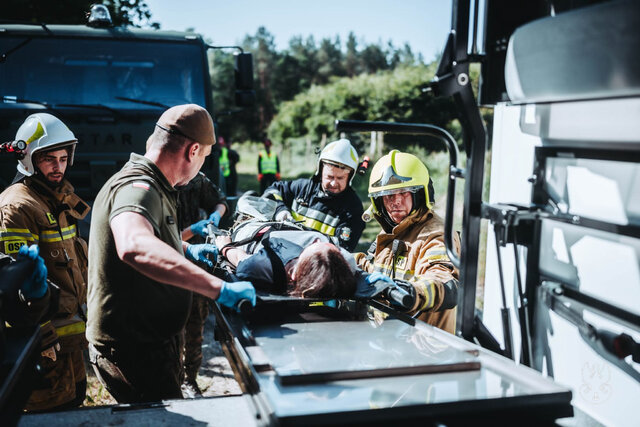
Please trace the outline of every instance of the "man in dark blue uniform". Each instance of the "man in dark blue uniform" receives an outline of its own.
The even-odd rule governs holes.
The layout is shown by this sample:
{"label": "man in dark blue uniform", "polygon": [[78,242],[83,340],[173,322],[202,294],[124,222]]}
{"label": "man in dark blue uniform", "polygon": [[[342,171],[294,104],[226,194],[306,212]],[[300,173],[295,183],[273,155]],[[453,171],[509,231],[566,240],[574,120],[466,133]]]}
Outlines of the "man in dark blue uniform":
{"label": "man in dark blue uniform", "polygon": [[303,179],[275,182],[264,192],[263,196],[276,200],[279,204],[276,210],[276,220],[293,220],[301,222],[305,226],[328,236],[336,238],[340,246],[350,251],[354,250],[365,227],[362,217],[363,211],[362,203],[351,186],[352,181],[358,166],[358,157],[356,151],[347,139],[340,139],[327,145],[320,154],[315,175],[310,179]]}

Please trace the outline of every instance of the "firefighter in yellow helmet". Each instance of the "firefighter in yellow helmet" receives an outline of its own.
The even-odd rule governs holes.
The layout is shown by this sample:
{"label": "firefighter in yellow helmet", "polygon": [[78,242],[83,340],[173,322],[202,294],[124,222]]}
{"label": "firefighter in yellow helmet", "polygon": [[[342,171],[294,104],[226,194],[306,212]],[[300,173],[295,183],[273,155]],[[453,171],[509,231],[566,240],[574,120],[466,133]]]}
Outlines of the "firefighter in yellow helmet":
{"label": "firefighter in yellow helmet", "polygon": [[49,113],[37,113],[29,116],[17,131],[16,139],[26,142],[26,149],[18,163],[18,174],[13,184],[0,195],[0,251],[15,257],[22,246],[38,244],[40,254],[45,262],[49,280],[60,288],[59,304],[53,320],[42,325],[43,333],[43,352],[39,362],[45,377],[37,383],[25,409],[36,411],[67,408],[83,404],[86,388],[86,378],[82,352],[87,346],[85,335],[85,317],[82,306],[86,303],[87,259],[87,245],[79,235],[77,222],[89,213],[89,206],[76,195],[72,186],[65,178],[66,169],[73,164],[75,146],[78,140],[62,121]]}
{"label": "firefighter in yellow helmet", "polygon": [[[406,280],[412,284],[415,301],[410,314],[420,312],[419,319],[454,334],[458,288],[458,272],[447,257],[444,241],[444,225],[442,219],[432,211],[434,191],[427,167],[414,155],[393,150],[375,163],[370,175],[369,194],[373,216],[383,228],[367,254],[362,253],[356,254],[358,266],[369,273],[380,272],[394,279]],[[459,250],[459,241],[455,235],[456,250]]]}

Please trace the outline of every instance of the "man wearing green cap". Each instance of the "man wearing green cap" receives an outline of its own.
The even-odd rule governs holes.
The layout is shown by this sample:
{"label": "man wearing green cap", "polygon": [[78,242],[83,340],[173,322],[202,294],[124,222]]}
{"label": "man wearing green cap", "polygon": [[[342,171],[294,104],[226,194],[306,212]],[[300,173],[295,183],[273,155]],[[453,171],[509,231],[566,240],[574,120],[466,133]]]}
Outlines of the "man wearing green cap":
{"label": "man wearing green cap", "polygon": [[226,306],[235,307],[240,300],[248,299],[255,305],[255,291],[250,282],[227,283],[209,274],[184,258],[212,266],[217,256],[217,248],[210,244],[191,245],[181,240],[177,217],[178,191],[173,187],[186,184],[197,174],[215,142],[212,118],[205,109],[193,104],[172,107],[163,113],[147,143],[147,150],[143,157],[132,152],[130,161],[103,186],[95,201],[90,235],[87,338],[90,344],[90,360],[99,379],[119,403],[154,401],[182,397],[181,389],[182,375],[180,355],[181,336],[190,308],[192,291],[213,299]]}

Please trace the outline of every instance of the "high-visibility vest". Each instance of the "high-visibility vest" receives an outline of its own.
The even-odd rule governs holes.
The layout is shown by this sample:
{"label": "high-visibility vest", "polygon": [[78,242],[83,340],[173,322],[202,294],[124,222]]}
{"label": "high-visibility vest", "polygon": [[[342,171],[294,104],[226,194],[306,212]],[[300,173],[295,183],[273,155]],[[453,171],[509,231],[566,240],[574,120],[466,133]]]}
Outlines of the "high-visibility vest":
{"label": "high-visibility vest", "polygon": [[268,155],[265,150],[261,150],[259,154],[260,156],[260,169],[262,174],[277,174],[277,156],[272,150]]}
{"label": "high-visibility vest", "polygon": [[219,158],[219,166],[222,173],[225,178],[229,176],[230,174],[230,164],[228,154],[228,148],[222,146],[221,150],[221,154]]}

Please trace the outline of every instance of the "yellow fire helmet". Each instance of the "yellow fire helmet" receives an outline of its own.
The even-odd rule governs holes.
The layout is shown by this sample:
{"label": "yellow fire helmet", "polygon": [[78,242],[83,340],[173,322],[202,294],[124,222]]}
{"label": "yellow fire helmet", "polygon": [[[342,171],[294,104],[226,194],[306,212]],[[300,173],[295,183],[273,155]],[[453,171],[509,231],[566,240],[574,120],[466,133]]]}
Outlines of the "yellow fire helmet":
{"label": "yellow fire helmet", "polygon": [[[393,150],[378,160],[371,171],[368,191],[372,204],[374,214],[382,215],[383,207],[381,197],[387,195],[410,191],[414,193],[414,203],[413,210],[417,209],[421,206],[416,206],[416,201],[424,202],[425,206],[430,209],[432,208],[432,195],[429,190],[430,182],[429,171],[422,161],[417,157],[411,154],[401,152],[397,150]],[[423,197],[416,198],[415,195],[424,190]]]}

